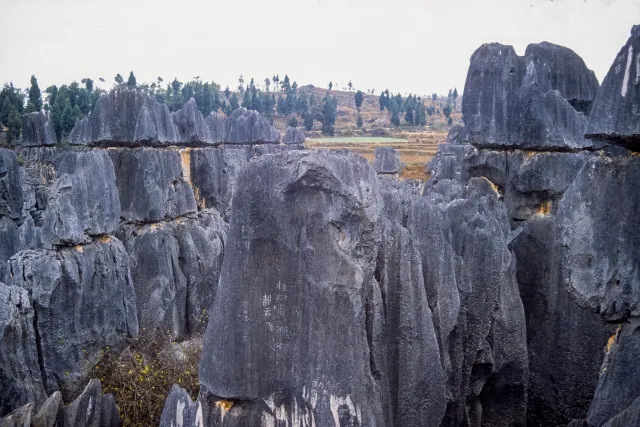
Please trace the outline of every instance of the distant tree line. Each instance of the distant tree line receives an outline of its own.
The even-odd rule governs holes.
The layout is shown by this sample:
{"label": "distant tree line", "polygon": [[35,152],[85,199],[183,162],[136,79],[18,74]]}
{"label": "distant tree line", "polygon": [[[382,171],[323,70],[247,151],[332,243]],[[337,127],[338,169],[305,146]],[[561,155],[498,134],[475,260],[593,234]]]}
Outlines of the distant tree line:
{"label": "distant tree line", "polygon": [[[331,94],[334,82],[329,82],[325,96],[320,98],[299,89],[298,84],[287,75],[281,80],[278,74],[264,80],[265,90],[257,87],[252,77],[247,86],[242,74],[238,80],[237,91],[231,91],[228,85],[223,92],[216,82],[203,82],[198,75],[190,81],[183,83],[176,79],[165,85],[163,77],[150,84],[145,83],[139,84],[132,71],[126,80],[120,73],[114,77],[115,85],[133,88],[147,92],[171,111],[178,111],[190,98],[194,99],[201,113],[205,116],[213,112],[222,112],[228,115],[239,107],[257,111],[272,124],[276,113],[285,118],[288,125],[297,127],[301,122],[307,131],[312,130],[316,121],[320,123],[323,135],[333,135],[337,116],[337,97]],[[10,143],[20,138],[23,114],[44,110],[48,111],[59,142],[66,139],[75,125],[76,120],[86,116],[92,112],[99,98],[106,91],[96,87],[93,79],[87,78],[60,86],[52,85],[44,90],[45,101],[36,78],[32,75],[29,88],[23,91],[9,83],[4,85],[0,93],[0,123],[7,131],[7,139]],[[427,115],[435,114],[435,93],[431,107],[426,107],[420,97],[410,95],[404,98],[399,94],[393,96],[386,90],[379,95],[380,110],[387,109],[391,115],[391,124],[399,127],[402,117],[408,125],[425,126]],[[451,103],[455,109],[457,97],[457,88],[449,92],[447,105],[440,108],[451,123]],[[358,89],[354,96],[357,112],[357,127],[362,128],[361,106],[364,100],[364,93]],[[353,84],[349,81],[349,90],[353,90]],[[373,88],[366,93],[375,93]],[[100,78],[100,82],[104,83],[106,79]]]}
{"label": "distant tree line", "polygon": [[410,94],[405,98],[399,93],[394,96],[387,89],[380,94],[379,101],[381,111],[387,109],[391,115],[390,123],[397,127],[401,125],[401,114],[406,124],[413,126],[425,126],[427,122],[427,110],[421,97]]}

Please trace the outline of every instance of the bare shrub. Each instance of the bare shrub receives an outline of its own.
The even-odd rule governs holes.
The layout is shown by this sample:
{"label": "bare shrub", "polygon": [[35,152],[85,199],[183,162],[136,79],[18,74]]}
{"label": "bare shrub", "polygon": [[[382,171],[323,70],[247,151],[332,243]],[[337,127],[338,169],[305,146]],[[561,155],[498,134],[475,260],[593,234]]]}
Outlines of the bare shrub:
{"label": "bare shrub", "polygon": [[172,342],[167,334],[161,332],[147,333],[143,329],[140,336],[123,351],[106,348],[102,355],[101,361],[96,365],[91,373],[91,377],[100,379],[104,392],[113,394],[120,411],[124,427],[158,426],[165,401],[173,384],[177,384],[184,388],[194,400],[199,392],[198,369],[202,347],[202,336],[199,335],[181,343]]}

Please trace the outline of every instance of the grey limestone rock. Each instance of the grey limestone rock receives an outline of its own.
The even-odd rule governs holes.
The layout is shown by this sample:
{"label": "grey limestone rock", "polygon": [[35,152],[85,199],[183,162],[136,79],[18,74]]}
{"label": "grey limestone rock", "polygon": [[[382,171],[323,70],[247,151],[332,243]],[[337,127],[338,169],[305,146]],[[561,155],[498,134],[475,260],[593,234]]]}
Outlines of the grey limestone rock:
{"label": "grey limestone rock", "polygon": [[120,427],[121,423],[118,406],[115,403],[113,396],[109,394],[103,395],[100,381],[96,379],[91,379],[80,395],[72,402],[68,405],[63,407],[64,421],[64,427]]}
{"label": "grey limestone rock", "polygon": [[171,389],[164,406],[161,417],[159,427],[174,427],[178,426],[185,427],[191,427],[204,426],[202,409],[199,402],[193,402],[187,392],[176,384],[174,384]]}
{"label": "grey limestone rock", "polygon": [[269,124],[265,118],[255,111],[243,108],[239,108],[232,113],[227,119],[227,135],[223,142],[231,144],[247,144],[270,143],[276,144],[280,143],[280,134]]}
{"label": "grey limestone rock", "polygon": [[253,159],[240,173],[232,205],[230,230],[218,288],[205,337],[199,377],[201,384],[219,398],[283,403],[283,417],[295,416],[294,408],[303,408],[318,426],[342,425],[380,425],[383,421],[379,392],[370,371],[363,290],[372,282],[376,249],[374,229],[381,207],[374,173],[364,158],[346,153],[292,151]]}
{"label": "grey limestone rock", "polygon": [[470,178],[465,166],[464,160],[467,155],[476,151],[474,147],[468,144],[447,143],[439,145],[435,155],[426,166],[427,171],[431,173],[430,178],[430,184],[436,183],[441,180],[452,179],[464,183]]}
{"label": "grey limestone rock", "polygon": [[30,402],[40,405],[44,402],[46,395],[38,362],[38,350],[36,342],[36,333],[34,329],[34,311],[27,291],[21,288],[0,283],[0,417]]}
{"label": "grey limestone rock", "polygon": [[523,57],[518,57],[512,47],[495,43],[482,45],[472,56],[464,92],[462,109],[465,123],[462,139],[478,147],[489,148],[503,147],[524,149],[573,151],[585,148],[602,147],[601,143],[584,139],[583,135],[586,124],[586,118],[598,88],[598,83],[593,72],[587,68],[581,58],[569,49],[546,42],[529,45]]}
{"label": "grey limestone rock", "polygon": [[22,191],[21,176],[17,157],[13,151],[4,148],[0,148],[0,217],[7,216],[12,219],[15,220],[20,218],[23,204],[23,196]]}
{"label": "grey limestone rock", "polygon": [[34,405],[33,403],[29,403],[12,412],[6,416],[0,419],[0,427],[31,427],[31,420],[33,415]]}
{"label": "grey limestone rock", "polygon": [[258,144],[263,143],[280,143],[280,135],[258,112],[239,108],[226,119],[214,112],[204,118],[194,99],[190,99],[181,109],[172,113],[165,104],[160,104],[150,95],[135,89],[119,87],[100,97],[95,106],[93,111],[89,116],[77,121],[69,137],[71,143],[77,145],[104,146],[166,146],[170,145],[197,146],[216,145],[222,143]]}
{"label": "grey limestone rock", "polygon": [[612,418],[606,423],[602,427],[636,427],[640,426],[640,397],[637,397],[629,406],[629,407]]}
{"label": "grey limestone rock", "polygon": [[121,243],[115,239],[104,237],[93,243],[60,249],[56,251],[41,250],[37,251],[27,250],[14,255],[9,262],[14,286],[18,286],[28,291],[36,314],[34,325],[39,341],[40,366],[45,389],[49,394],[60,389],[66,398],[79,391],[88,369],[93,365],[100,351],[106,346],[118,346],[128,339],[138,335],[138,323],[135,310],[136,298],[129,273],[128,256]]}
{"label": "grey limestone rock", "polygon": [[115,177],[113,165],[109,156],[105,150],[73,150],[62,152],[57,158],[55,164],[55,178],[49,190],[46,203],[46,208],[43,214],[43,235],[44,245],[70,245],[90,242],[92,237],[112,233],[117,227],[120,216],[120,202],[115,184]]}
{"label": "grey limestone rock", "polygon": [[176,218],[196,211],[196,203],[189,179],[191,173],[190,160],[190,151],[186,149],[180,152],[172,150],[148,148],[135,149],[123,148],[109,150],[115,173],[115,179],[121,207],[121,215],[124,220],[139,223],[156,222]]}
{"label": "grey limestone rock", "polygon": [[617,55],[599,90],[590,115],[586,130],[586,137],[595,140],[603,140],[615,144],[621,145],[633,150],[637,151],[640,146],[640,99],[640,25],[636,25],[632,28],[630,38]]}
{"label": "grey limestone rock", "polygon": [[385,147],[377,147],[374,151],[374,156],[373,167],[376,172],[380,174],[397,174],[403,171],[405,165],[401,162],[399,152],[391,147],[383,146]]}
{"label": "grey limestone rock", "polygon": [[610,158],[597,156],[586,162],[560,202],[558,214],[558,234],[562,248],[563,281],[580,304],[595,310],[606,320],[617,321],[640,315],[640,261],[637,256],[640,246],[640,237],[636,231],[640,226],[640,216],[638,210],[640,194],[637,190],[637,184],[640,180],[640,158],[632,156]]}
{"label": "grey limestone rock", "polygon": [[212,301],[215,295],[219,277],[226,235],[226,225],[215,212],[204,211],[197,217],[150,224],[140,226],[131,224],[122,226],[117,235],[124,243],[130,257],[131,275],[135,289],[137,304],[137,315],[140,327],[149,331],[160,328],[174,337],[184,337],[189,334],[204,330]]}
{"label": "grey limestone rock", "polygon": [[18,145],[25,146],[42,146],[55,145],[57,141],[55,132],[52,121],[50,121],[47,113],[41,111],[25,114],[22,119],[22,138]]}
{"label": "grey limestone rock", "polygon": [[[602,426],[614,417],[631,417],[632,413],[638,411],[636,400],[640,397],[640,373],[637,368],[637,361],[640,354],[640,331],[638,318],[623,324],[616,329],[608,344],[597,387],[586,419],[590,426]],[[635,424],[624,424],[629,427]]]}
{"label": "grey limestone rock", "polygon": [[299,127],[291,127],[287,127],[283,141],[286,144],[303,144],[306,138],[305,134],[303,129]]}

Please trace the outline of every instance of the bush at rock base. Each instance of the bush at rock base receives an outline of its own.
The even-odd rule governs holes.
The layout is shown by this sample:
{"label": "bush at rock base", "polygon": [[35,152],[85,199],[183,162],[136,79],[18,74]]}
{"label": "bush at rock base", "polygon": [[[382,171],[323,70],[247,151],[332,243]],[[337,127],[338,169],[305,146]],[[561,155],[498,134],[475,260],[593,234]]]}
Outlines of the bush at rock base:
{"label": "bush at rock base", "polygon": [[95,367],[89,377],[100,379],[104,393],[112,393],[120,410],[123,427],[144,427],[158,425],[166,398],[173,384],[177,384],[188,392],[194,400],[199,392],[198,366],[202,349],[202,336],[194,336],[188,341],[178,343],[171,341],[168,333],[161,332],[147,333],[143,331],[138,339],[132,340],[127,349],[119,352],[109,348],[105,349],[100,362]]}

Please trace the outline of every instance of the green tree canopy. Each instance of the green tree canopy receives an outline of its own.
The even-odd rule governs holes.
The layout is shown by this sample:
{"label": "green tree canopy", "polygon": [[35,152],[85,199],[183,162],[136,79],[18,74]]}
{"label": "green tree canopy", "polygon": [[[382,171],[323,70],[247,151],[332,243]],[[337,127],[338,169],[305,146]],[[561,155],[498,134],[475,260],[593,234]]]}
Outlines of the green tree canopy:
{"label": "green tree canopy", "polygon": [[36,77],[33,74],[30,81],[31,85],[29,89],[28,96],[28,100],[27,111],[29,112],[36,111],[40,111],[43,106],[40,89],[38,85]]}

